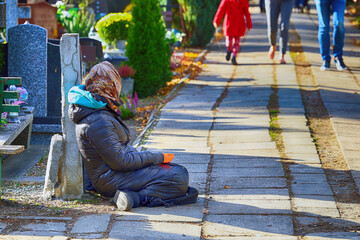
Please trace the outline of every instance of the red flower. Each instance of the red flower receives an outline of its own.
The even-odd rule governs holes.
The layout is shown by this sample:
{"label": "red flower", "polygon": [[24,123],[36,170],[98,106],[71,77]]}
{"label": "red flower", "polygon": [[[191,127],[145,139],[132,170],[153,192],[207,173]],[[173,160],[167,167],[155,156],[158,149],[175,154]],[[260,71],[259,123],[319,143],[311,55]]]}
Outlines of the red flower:
{"label": "red flower", "polygon": [[119,69],[118,68],[119,75],[120,73],[121,78],[126,78],[131,77],[129,78],[133,77],[136,72],[136,71],[131,68],[131,67],[126,64],[122,66],[121,65]]}

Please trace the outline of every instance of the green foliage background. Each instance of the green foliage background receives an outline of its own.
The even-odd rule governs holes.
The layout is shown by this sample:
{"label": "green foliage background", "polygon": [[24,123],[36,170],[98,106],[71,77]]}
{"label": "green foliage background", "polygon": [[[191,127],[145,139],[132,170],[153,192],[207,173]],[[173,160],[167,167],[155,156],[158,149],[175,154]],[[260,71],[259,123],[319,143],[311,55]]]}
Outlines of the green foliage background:
{"label": "green foliage background", "polygon": [[213,19],[215,15],[217,9],[221,1],[222,0],[178,0],[179,4],[181,4],[183,12],[183,17],[185,25],[185,29],[181,29],[187,34],[186,39],[186,45],[198,47],[203,47],[210,42],[215,30],[212,24]]}
{"label": "green foliage background", "polygon": [[129,30],[129,33],[126,50],[126,54],[129,59],[129,63],[136,72],[134,76],[135,90],[139,95],[139,97],[145,97],[154,95],[160,88],[164,86],[167,81],[171,80],[172,74],[170,70],[170,62],[171,52],[170,47],[165,38],[165,24],[161,12],[158,0],[134,0],[131,2],[135,5],[132,11],[133,20],[133,24]]}

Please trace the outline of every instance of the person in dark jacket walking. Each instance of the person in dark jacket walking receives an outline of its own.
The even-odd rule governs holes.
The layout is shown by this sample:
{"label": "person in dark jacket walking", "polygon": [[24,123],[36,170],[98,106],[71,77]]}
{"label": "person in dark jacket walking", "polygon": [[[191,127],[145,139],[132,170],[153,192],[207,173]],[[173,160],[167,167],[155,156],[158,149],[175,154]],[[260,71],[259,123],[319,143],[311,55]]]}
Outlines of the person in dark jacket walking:
{"label": "person in dark jacket walking", "polygon": [[70,103],[69,112],[70,119],[76,124],[76,137],[85,168],[85,172],[89,177],[92,185],[97,192],[106,197],[114,197],[114,201],[120,210],[129,210],[136,207],[143,206],[177,205],[197,202],[197,190],[188,186],[189,177],[187,169],[178,164],[170,163],[173,158],[173,154],[164,154],[160,152],[148,151],[139,152],[128,144],[130,140],[129,130],[120,117],[118,107],[120,103],[119,97],[121,89],[121,79],[115,67],[110,62],[103,62],[94,66],[85,80],[85,85],[75,86],[69,91],[68,98]]}

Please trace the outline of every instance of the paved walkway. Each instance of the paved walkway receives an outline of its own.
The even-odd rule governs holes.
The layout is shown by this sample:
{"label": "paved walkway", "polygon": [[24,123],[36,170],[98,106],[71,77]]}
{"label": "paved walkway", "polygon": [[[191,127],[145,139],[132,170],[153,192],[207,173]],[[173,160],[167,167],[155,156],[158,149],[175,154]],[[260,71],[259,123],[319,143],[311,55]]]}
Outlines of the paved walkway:
{"label": "paved walkway", "polygon": [[[211,45],[205,61],[208,67],[194,80],[181,89],[177,96],[162,109],[161,117],[148,139],[145,148],[175,153],[174,161],[188,168],[190,175],[190,185],[199,189],[200,195],[198,203],[192,205],[166,208],[139,208],[129,212],[116,212],[109,214],[85,216],[77,219],[67,218],[44,218],[33,216],[23,216],[23,229],[0,237],[2,239],[31,239],[58,239],[76,238],[143,239],[201,239],[296,240],[302,236],[306,239],[360,239],[360,220],[359,211],[344,215],[340,210],[322,167],[309,129],[292,59],[287,55],[287,65],[274,64],[267,58],[266,22],[264,14],[253,13],[252,17],[254,28],[243,40],[237,66],[231,65],[224,60],[224,41]],[[338,72],[334,70],[323,72],[318,71],[321,62],[316,35],[316,15],[293,14],[292,20],[301,40],[323,100],[331,116],[331,120],[346,159],[360,188],[360,96],[360,67],[359,48],[350,43],[350,37],[360,38],[359,30],[349,34],[345,48],[345,60],[352,71]],[[278,96],[280,108],[278,119],[282,132],[286,156],[296,164],[285,165],[281,160],[281,155],[269,134],[270,120],[268,106],[270,96]],[[26,225],[26,219],[38,219],[39,223]],[[8,225],[0,222],[0,232]],[[329,231],[320,231],[318,226],[325,226]],[[277,91],[273,90],[272,85],[277,85]],[[350,201],[348,205],[359,205]]]}

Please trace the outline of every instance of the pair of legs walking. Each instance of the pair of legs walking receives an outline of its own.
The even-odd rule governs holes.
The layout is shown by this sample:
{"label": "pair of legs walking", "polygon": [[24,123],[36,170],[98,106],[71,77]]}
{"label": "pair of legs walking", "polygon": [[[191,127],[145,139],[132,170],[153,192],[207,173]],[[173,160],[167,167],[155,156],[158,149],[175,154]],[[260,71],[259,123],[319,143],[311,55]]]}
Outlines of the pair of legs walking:
{"label": "pair of legs walking", "polygon": [[279,26],[278,22],[279,16],[281,16],[280,23],[280,36],[279,41],[280,55],[279,59],[281,64],[285,64],[286,63],[284,58],[287,50],[288,38],[288,33],[290,22],[290,18],[292,10],[294,4],[294,0],[265,0],[265,4],[267,20],[267,29],[268,39],[270,44],[269,55],[270,59],[274,59],[276,48],[277,33]]}
{"label": "pair of legs walking", "polygon": [[338,70],[341,71],[347,68],[343,61],[342,54],[343,56],[343,50],[345,34],[344,19],[344,13],[346,5],[346,0],[315,0],[315,3],[318,14],[319,23],[319,27],[318,36],[320,48],[320,53],[322,57],[323,63],[320,69],[322,70],[326,70],[330,68],[331,55],[330,54],[330,16],[332,12],[334,29],[333,32],[333,50],[334,62]]}
{"label": "pair of legs walking", "polygon": [[226,48],[227,46],[227,51],[226,60],[229,61],[231,57],[231,53],[233,55],[232,58],[232,63],[233,65],[237,65],[236,58],[238,51],[239,53],[240,43],[240,37],[226,36],[225,40]]}

